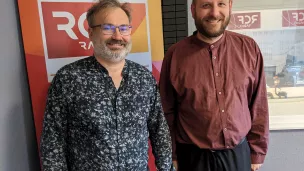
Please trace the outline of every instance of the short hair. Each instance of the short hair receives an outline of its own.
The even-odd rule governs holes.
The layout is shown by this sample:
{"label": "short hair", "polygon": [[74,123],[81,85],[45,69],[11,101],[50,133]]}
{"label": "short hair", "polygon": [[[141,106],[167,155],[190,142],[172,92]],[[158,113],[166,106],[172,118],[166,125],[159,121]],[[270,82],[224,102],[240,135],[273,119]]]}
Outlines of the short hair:
{"label": "short hair", "polygon": [[94,4],[88,9],[87,13],[86,18],[88,22],[89,27],[92,27],[94,23],[94,19],[96,14],[100,11],[111,8],[119,8],[123,10],[126,14],[129,20],[130,23],[132,18],[131,15],[131,9],[129,3],[122,3],[122,4],[117,0],[98,0],[98,2]]}
{"label": "short hair", "polygon": [[[192,0],[192,4],[195,4],[196,2],[196,0]],[[228,1],[230,2],[231,0]]]}

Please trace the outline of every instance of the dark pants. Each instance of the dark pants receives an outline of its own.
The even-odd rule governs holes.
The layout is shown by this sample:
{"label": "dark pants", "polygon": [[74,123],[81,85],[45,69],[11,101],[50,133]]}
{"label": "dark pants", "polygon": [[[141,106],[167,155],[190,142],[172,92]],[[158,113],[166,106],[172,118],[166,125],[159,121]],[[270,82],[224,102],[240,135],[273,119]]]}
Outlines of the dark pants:
{"label": "dark pants", "polygon": [[251,169],[250,149],[248,143],[246,139],[238,145],[233,149],[229,149],[213,151],[205,149],[201,149],[194,145],[183,144],[177,143],[176,151],[178,163],[179,171],[250,171]]}

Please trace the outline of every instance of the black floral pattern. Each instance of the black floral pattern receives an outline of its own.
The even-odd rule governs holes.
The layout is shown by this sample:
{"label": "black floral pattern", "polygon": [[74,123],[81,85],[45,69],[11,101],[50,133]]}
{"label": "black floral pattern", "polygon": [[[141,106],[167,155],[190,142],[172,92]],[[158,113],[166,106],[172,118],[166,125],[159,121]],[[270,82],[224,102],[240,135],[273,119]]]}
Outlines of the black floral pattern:
{"label": "black floral pattern", "polygon": [[116,170],[123,171],[143,171],[148,170],[148,138],[150,138],[154,156],[155,156],[157,169],[166,171],[172,169],[171,147],[171,143],[168,126],[163,113],[157,84],[151,73],[147,69],[140,65],[131,61],[127,60],[122,73],[123,77],[120,87],[116,89],[106,69],[99,64],[94,56],[92,56],[67,65],[59,70],[53,80],[49,89],[41,139],[41,155],[43,170],[46,171],[110,171]]}

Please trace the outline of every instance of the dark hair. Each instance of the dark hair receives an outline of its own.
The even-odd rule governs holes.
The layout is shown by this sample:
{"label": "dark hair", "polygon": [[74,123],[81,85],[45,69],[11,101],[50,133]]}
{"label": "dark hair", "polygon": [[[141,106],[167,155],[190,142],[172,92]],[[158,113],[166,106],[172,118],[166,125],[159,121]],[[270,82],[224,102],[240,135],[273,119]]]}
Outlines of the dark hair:
{"label": "dark hair", "polygon": [[129,5],[129,3],[122,3],[122,4],[117,0],[98,0],[98,2],[94,4],[88,9],[87,13],[86,18],[88,22],[89,27],[91,27],[93,26],[95,14],[97,14],[99,11],[104,10],[110,8],[121,8],[126,14],[128,17],[130,23],[131,21],[131,9]]}

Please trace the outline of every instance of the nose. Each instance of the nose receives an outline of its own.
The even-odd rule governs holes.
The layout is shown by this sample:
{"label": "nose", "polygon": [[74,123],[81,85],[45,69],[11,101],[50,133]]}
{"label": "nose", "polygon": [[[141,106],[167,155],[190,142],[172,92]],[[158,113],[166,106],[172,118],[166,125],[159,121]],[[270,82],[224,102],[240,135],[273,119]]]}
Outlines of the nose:
{"label": "nose", "polygon": [[122,40],[122,34],[121,36],[120,32],[118,28],[116,28],[114,34],[113,32],[112,38],[116,40]]}
{"label": "nose", "polygon": [[218,6],[214,5],[211,9],[210,13],[210,17],[211,16],[215,18],[218,18],[220,14],[220,10]]}

